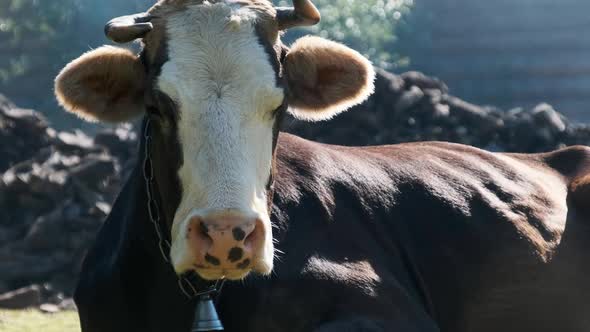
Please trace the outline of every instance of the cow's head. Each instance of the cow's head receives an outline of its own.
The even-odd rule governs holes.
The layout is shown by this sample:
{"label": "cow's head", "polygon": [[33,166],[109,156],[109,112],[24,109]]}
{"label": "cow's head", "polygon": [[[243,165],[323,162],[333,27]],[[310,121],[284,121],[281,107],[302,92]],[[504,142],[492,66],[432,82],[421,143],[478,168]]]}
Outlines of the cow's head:
{"label": "cow's head", "polygon": [[56,94],[61,106],[87,119],[111,122],[125,121],[140,114],[152,118],[152,149],[156,171],[156,180],[166,218],[170,223],[172,246],[170,256],[177,273],[194,270],[205,279],[241,279],[251,271],[268,274],[273,268],[273,242],[269,215],[274,155],[280,117],[287,111],[300,119],[313,121],[327,119],[366,99],[373,89],[374,72],[369,62],[358,53],[340,44],[315,37],[303,37],[288,49],[280,41],[281,30],[291,27],[316,24],[321,16],[310,0],[294,1],[294,8],[275,8],[268,0],[161,0],[146,13],[118,18],[107,24],[106,33],[114,41],[123,43],[142,38],[143,50],[139,56],[123,49],[105,46],[85,54],[68,65],[56,79]]}

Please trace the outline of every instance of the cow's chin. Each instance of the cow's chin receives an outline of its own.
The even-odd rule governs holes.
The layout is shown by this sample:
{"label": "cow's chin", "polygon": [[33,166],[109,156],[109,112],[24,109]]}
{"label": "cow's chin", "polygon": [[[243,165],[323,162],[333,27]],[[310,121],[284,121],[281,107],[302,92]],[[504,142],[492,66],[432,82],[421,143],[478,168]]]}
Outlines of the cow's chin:
{"label": "cow's chin", "polygon": [[210,281],[223,279],[230,280],[241,280],[248,276],[251,272],[251,270],[232,270],[210,269],[195,269],[196,273],[202,278],[206,280],[210,280]]}
{"label": "cow's chin", "polygon": [[176,272],[179,276],[192,271],[196,272],[200,277],[206,280],[218,280],[222,279],[231,280],[242,280],[252,273],[260,275],[269,275],[273,269],[273,258],[271,254],[270,257],[259,259],[255,259],[251,268],[245,269],[227,269],[205,268],[198,267],[190,264],[186,264],[174,265]]}
{"label": "cow's chin", "polygon": [[264,260],[260,260],[254,263],[253,268],[249,269],[222,269],[200,268],[194,268],[194,271],[202,278],[206,280],[218,280],[222,279],[231,280],[241,280],[245,278],[250,274],[253,273],[261,275],[269,275],[272,270],[272,259],[270,264],[266,263]]}

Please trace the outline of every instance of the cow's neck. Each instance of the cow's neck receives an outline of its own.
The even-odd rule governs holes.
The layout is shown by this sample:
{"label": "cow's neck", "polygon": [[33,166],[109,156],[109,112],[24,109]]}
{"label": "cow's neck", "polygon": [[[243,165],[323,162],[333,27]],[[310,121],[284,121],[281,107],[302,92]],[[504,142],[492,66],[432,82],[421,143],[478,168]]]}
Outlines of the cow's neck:
{"label": "cow's neck", "polygon": [[[136,201],[132,204],[129,218],[126,218],[127,224],[124,232],[128,238],[124,239],[124,253],[119,258],[122,268],[126,270],[122,273],[123,283],[131,287],[124,287],[132,296],[143,300],[143,316],[150,331],[175,330],[189,330],[193,319],[196,300],[185,295],[179,285],[179,280],[170,263],[164,259],[159,246],[159,239],[155,228],[150,219],[147,207],[148,201],[148,194],[145,183],[143,164],[146,154],[146,139],[142,137],[136,166],[130,178]],[[197,279],[193,286],[199,289],[205,289],[210,284],[202,279]],[[170,232],[165,226],[169,224],[161,212],[161,222],[162,232]],[[161,198],[156,190],[152,193],[157,204],[161,207]]]}
{"label": "cow's neck", "polygon": [[[125,297],[140,300],[141,306],[135,308],[137,317],[129,317],[130,322],[146,321],[144,327],[146,331],[179,330],[189,330],[194,318],[194,310],[197,302],[196,298],[188,298],[179,286],[179,280],[171,265],[163,258],[159,245],[160,240],[150,219],[148,208],[149,197],[144,174],[144,162],[146,155],[146,140],[143,134],[145,127],[144,123],[136,165],[120,197],[133,197],[132,202],[126,202],[126,206],[117,207],[118,211],[125,211],[125,218],[114,218],[125,222],[117,226],[120,238],[119,245],[112,249],[113,258],[122,280],[115,281],[122,285],[116,290],[126,292]],[[166,220],[166,213],[160,212],[161,219],[160,224],[163,232],[169,232],[170,220]],[[206,289],[211,284],[203,279],[198,279],[194,286],[199,289]],[[156,184],[155,189],[151,194],[161,209],[162,203]],[[156,154],[152,158],[159,158]]]}

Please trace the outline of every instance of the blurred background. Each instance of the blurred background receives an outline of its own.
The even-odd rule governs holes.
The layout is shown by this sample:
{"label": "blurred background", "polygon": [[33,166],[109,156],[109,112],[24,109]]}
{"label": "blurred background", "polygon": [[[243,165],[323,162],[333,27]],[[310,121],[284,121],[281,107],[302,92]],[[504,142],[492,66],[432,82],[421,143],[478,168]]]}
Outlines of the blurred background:
{"label": "blurred background", "polygon": [[[590,35],[590,2],[578,0],[508,0],[486,1],[462,0],[317,0],[317,4],[323,14],[323,23],[310,29],[290,32],[287,41],[301,34],[314,33],[343,42],[369,56],[379,67],[397,72],[415,70],[441,78],[450,88],[452,93],[472,103],[494,105],[504,109],[533,106],[543,99],[571,118],[580,121],[590,120],[587,110],[590,97],[590,39],[582,37]],[[1,0],[0,8],[0,91],[20,106],[42,110],[56,127],[65,128],[80,123],[72,117],[65,116],[58,108],[52,95],[52,81],[55,75],[67,62],[81,53],[106,43],[102,30],[104,23],[114,16],[146,10],[154,2],[149,0]],[[285,6],[286,1],[274,1]]]}
{"label": "blurred background", "polygon": [[[318,26],[291,30],[283,38],[287,44],[304,34],[315,34],[342,42],[363,53],[379,68],[375,94],[365,103],[328,122],[309,124],[286,118],[283,129],[316,141],[349,145],[381,144],[427,140],[441,140],[463,143],[494,151],[539,152],[576,144],[590,144],[590,0],[315,0],[324,18]],[[40,327],[26,325],[44,318],[6,312],[1,309],[41,308],[45,313],[75,308],[70,299],[82,261],[130,169],[134,166],[137,137],[133,124],[110,126],[85,123],[60,109],[53,95],[53,79],[68,62],[85,52],[110,42],[103,35],[103,25],[113,17],[145,11],[155,0],[0,0],[0,211],[0,331],[37,331]],[[75,331],[75,315],[65,315],[55,331]],[[290,5],[290,1],[277,1],[276,5]],[[124,46],[138,49],[138,43]]]}

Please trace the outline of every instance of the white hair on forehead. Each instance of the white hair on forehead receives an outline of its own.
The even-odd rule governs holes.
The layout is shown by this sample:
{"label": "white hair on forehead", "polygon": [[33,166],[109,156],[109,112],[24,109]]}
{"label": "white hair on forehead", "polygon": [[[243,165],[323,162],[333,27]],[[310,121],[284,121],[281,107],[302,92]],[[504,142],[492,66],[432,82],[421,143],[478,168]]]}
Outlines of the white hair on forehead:
{"label": "white hair on forehead", "polygon": [[[270,227],[266,185],[271,173],[274,118],[271,113],[283,103],[284,91],[276,85],[276,73],[255,29],[256,11],[246,7],[220,2],[189,6],[184,10],[175,12],[167,18],[167,27],[169,61],[163,65],[157,86],[179,106],[178,136],[184,158],[178,174],[183,190],[183,194],[174,219],[172,259],[177,269],[191,261],[185,245],[188,219],[191,215],[202,215],[230,209],[263,220]],[[257,255],[268,258],[261,261],[272,264],[272,241],[268,238],[263,252]],[[261,270],[269,270],[268,265]]]}

